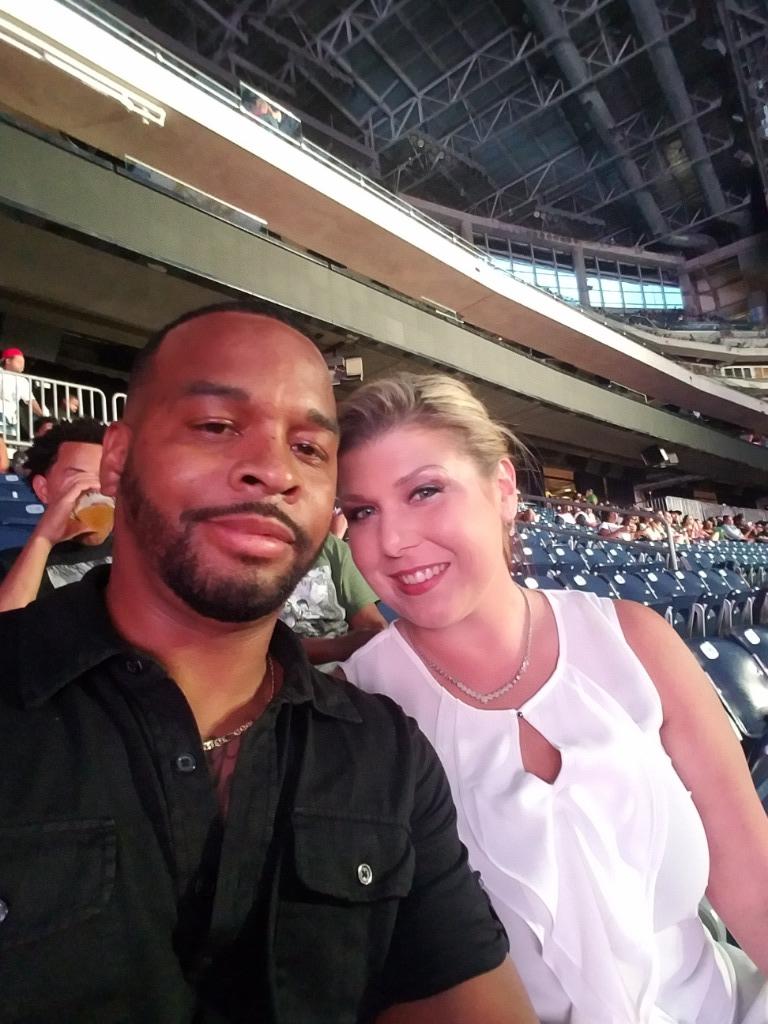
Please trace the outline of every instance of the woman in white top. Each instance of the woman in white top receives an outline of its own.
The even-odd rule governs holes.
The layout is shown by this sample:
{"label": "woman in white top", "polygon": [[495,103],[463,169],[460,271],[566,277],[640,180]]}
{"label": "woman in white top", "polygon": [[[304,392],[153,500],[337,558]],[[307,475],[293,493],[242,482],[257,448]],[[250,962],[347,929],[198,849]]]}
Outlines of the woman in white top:
{"label": "woman in white top", "polygon": [[[507,454],[512,440],[464,385],[449,377],[403,375],[363,386],[341,410],[340,493],[355,561],[374,589],[401,617],[342,666],[347,678],[368,690],[389,695],[417,720],[443,760],[457,805],[459,830],[510,937],[511,953],[543,1024],[767,1024],[768,995],[753,961],[768,972],[768,822],[751,783],[744,759],[714,691],[681,641],[658,614],[634,603],[604,600],[585,593],[525,591],[509,576],[508,532],[516,513],[515,471]],[[704,890],[745,952],[715,945],[697,916]]]}

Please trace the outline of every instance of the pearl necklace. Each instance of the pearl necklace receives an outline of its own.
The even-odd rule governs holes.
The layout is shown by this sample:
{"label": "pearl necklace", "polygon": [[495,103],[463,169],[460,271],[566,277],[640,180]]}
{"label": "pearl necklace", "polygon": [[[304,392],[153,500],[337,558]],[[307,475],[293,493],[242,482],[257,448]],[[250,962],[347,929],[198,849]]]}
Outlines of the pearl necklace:
{"label": "pearl necklace", "polygon": [[[202,742],[202,748],[206,753],[219,748],[227,744],[247,731],[254,723],[254,718],[239,726],[231,732],[227,734],[209,739]],[[274,696],[275,689],[273,661],[269,654],[267,660],[270,679],[270,695],[265,707],[271,702]]]}
{"label": "pearl necklace", "polygon": [[522,592],[526,610],[525,645],[523,656],[519,667],[512,679],[495,690],[485,693],[475,690],[452,675],[436,663],[431,661],[419,651],[409,634],[409,640],[419,656],[429,668],[433,672],[449,682],[461,692],[479,703],[485,705],[497,700],[510,691],[518,682],[529,667],[532,638],[532,619],[530,603],[524,588]]}

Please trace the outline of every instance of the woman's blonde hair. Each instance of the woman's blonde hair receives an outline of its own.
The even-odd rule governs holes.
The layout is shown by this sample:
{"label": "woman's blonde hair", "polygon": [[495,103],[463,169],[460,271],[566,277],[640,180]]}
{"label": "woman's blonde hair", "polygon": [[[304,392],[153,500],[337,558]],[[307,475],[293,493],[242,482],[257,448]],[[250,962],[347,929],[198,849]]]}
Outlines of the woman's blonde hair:
{"label": "woman's blonde hair", "polygon": [[[463,382],[445,374],[417,374],[402,372],[362,385],[340,407],[340,456],[394,428],[406,426],[418,426],[451,432],[482,475],[490,478],[502,458],[510,457],[517,463],[526,463],[530,457],[527,449],[509,428],[493,420],[485,406]],[[504,551],[508,564],[512,563],[511,540],[504,530]]]}

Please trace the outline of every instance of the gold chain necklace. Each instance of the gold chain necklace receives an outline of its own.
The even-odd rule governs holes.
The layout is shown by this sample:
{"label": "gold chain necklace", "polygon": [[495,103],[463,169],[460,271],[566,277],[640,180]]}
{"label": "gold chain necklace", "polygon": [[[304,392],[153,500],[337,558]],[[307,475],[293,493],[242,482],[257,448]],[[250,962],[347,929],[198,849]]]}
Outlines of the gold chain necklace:
{"label": "gold chain necklace", "polygon": [[[219,748],[227,744],[244,733],[255,723],[252,718],[227,734],[209,739],[202,742],[202,748],[206,753]],[[270,703],[274,697],[275,688],[274,673],[274,667],[271,655],[267,655],[267,660],[270,679],[270,695],[265,707]]]}

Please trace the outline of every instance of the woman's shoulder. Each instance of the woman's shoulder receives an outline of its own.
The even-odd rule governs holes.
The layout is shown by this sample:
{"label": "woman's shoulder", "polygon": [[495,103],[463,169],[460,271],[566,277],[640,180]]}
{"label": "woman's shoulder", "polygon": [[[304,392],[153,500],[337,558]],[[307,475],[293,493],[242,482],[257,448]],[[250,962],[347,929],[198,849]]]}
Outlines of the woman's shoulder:
{"label": "woman's shoulder", "polygon": [[393,670],[401,659],[402,643],[394,621],[385,629],[378,633],[362,647],[355,652],[345,661],[340,663],[339,667],[347,680],[367,689],[371,689],[380,692],[380,687],[374,685],[381,681],[391,679]]}

